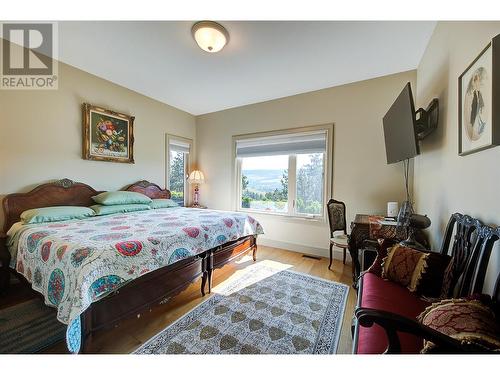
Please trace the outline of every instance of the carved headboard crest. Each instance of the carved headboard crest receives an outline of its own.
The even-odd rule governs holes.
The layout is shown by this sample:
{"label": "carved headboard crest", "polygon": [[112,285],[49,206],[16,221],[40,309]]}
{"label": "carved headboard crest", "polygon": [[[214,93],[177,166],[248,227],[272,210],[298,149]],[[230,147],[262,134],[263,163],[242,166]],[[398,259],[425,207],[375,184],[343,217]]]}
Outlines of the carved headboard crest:
{"label": "carved headboard crest", "polygon": [[134,186],[135,185],[141,187],[146,188],[150,186],[156,186],[160,187],[157,185],[153,184],[146,180],[141,180],[130,186]]}
{"label": "carved headboard crest", "polygon": [[72,186],[76,184],[76,182],[72,180],[66,178],[62,178],[64,179],[57,180],[52,183],[55,185],[56,185],[60,186],[64,188],[69,188]]}

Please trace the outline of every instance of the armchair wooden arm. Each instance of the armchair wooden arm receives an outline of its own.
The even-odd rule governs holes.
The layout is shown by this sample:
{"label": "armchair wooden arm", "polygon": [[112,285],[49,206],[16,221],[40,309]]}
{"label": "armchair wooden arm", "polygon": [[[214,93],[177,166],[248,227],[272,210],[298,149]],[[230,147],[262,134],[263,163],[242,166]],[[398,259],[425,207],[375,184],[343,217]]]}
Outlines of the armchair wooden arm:
{"label": "armchair wooden arm", "polygon": [[366,327],[370,327],[376,324],[382,327],[385,331],[388,341],[388,345],[384,353],[385,354],[401,353],[401,344],[397,333],[402,332],[412,334],[423,339],[431,341],[440,347],[440,353],[477,353],[478,349],[462,345],[459,341],[421,324],[415,320],[410,319],[390,312],[380,310],[365,308],[358,308],[355,313],[356,318],[361,326]]}

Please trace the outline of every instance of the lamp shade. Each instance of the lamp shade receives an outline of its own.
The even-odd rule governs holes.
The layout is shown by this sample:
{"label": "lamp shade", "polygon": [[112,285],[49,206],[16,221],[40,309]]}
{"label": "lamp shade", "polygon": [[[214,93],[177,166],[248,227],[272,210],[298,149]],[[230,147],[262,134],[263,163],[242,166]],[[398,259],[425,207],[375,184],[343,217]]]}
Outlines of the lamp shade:
{"label": "lamp shade", "polygon": [[191,172],[188,179],[189,183],[195,184],[199,184],[204,183],[204,176],[202,172],[198,170],[195,170]]}

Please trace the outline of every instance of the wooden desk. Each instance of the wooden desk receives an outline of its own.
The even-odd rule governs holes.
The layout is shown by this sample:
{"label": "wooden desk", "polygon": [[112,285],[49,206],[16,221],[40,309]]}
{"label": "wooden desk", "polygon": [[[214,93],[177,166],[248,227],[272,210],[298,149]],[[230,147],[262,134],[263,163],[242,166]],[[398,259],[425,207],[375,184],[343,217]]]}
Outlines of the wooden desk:
{"label": "wooden desk", "polygon": [[[382,216],[363,214],[357,214],[353,222],[351,222],[351,232],[348,244],[352,262],[353,281],[356,283],[360,273],[359,250],[366,247],[364,243],[367,239],[375,240],[382,238],[394,239],[398,241],[406,239],[408,235],[406,228],[397,227],[396,223],[380,222],[383,218]],[[428,241],[423,231],[417,229],[416,239],[428,249]]]}

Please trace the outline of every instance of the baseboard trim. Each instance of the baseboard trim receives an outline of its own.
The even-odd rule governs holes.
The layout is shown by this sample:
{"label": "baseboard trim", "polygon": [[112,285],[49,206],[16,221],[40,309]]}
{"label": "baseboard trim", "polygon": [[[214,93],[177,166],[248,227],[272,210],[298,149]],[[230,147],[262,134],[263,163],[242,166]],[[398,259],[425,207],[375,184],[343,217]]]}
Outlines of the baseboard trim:
{"label": "baseboard trim", "polygon": [[[329,258],[329,249],[327,248],[312,247],[312,246],[281,241],[269,239],[258,237],[257,244],[272,247],[279,248],[296,252],[309,255],[322,257]],[[342,249],[334,247],[333,255],[334,259],[343,260],[343,253]],[[348,251],[347,253],[347,259],[351,259]]]}

